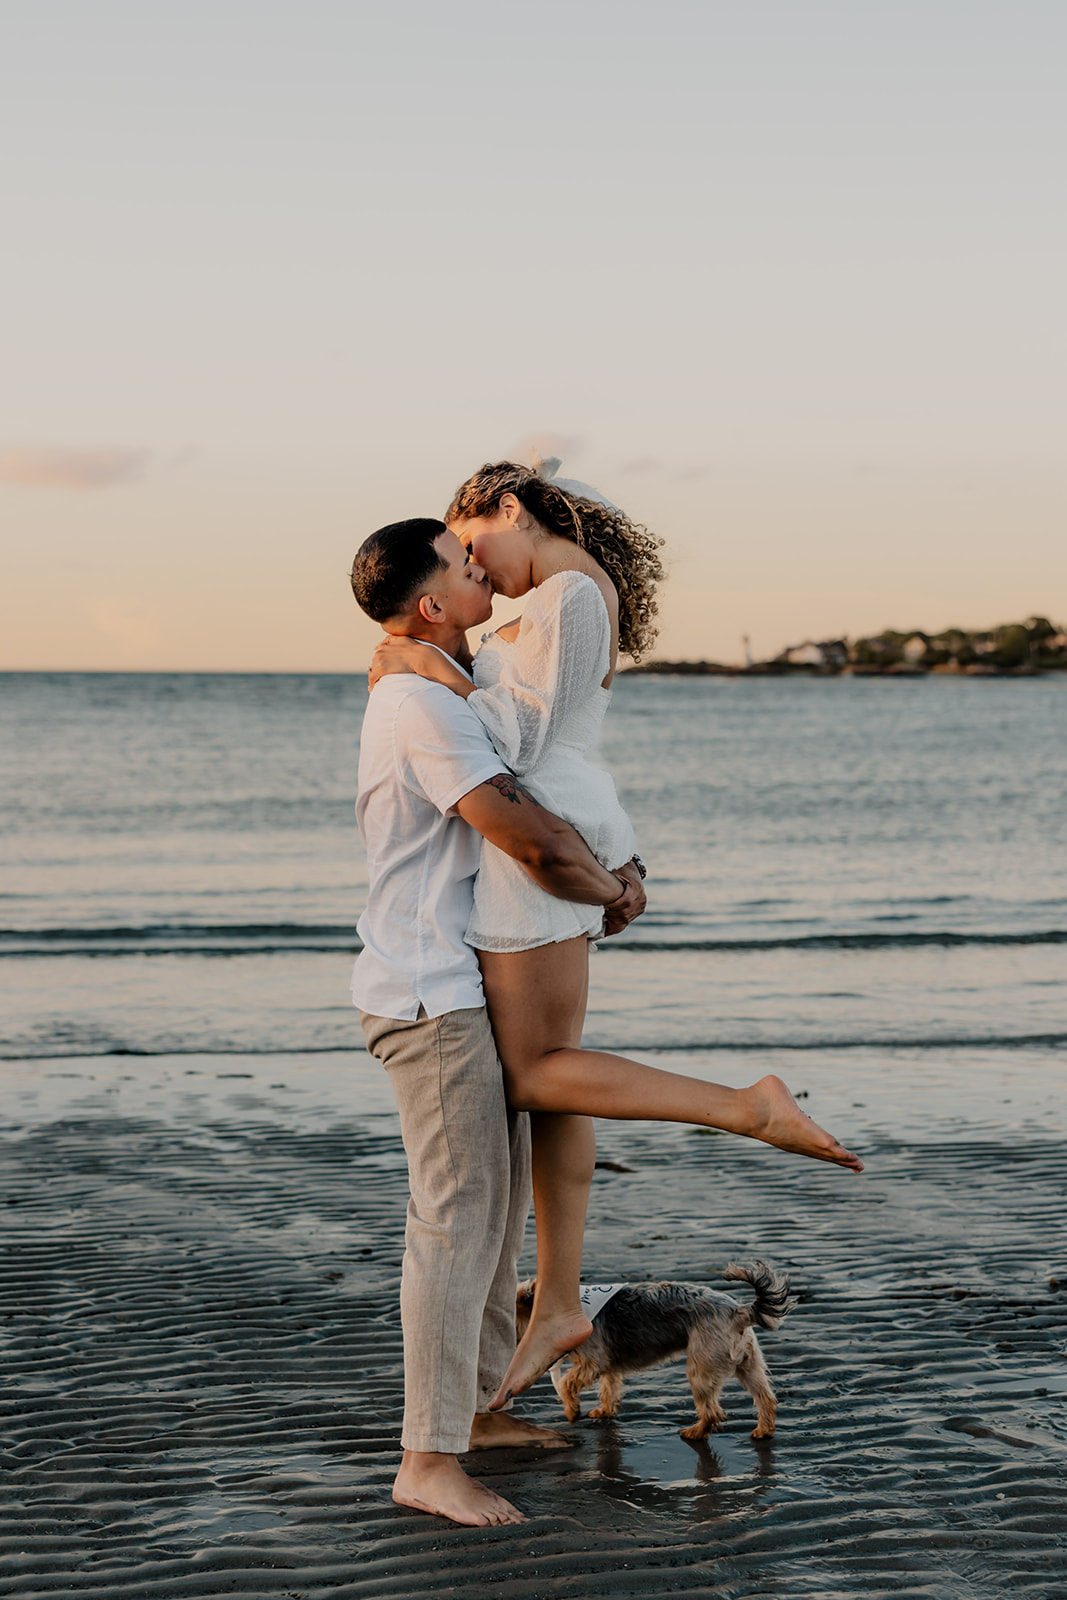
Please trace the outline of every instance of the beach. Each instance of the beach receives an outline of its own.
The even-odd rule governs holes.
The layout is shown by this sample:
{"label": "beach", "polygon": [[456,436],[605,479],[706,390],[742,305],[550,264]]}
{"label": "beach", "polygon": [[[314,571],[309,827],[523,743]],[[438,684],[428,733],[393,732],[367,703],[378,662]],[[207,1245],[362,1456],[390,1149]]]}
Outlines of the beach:
{"label": "beach", "polygon": [[[0,1593],[20,1596],[392,1596],[752,1594],[982,1596],[1067,1594],[1067,1367],[1063,1335],[1067,1280],[1062,1223],[1067,1154],[1062,1092],[1012,1059],[986,1057],[963,1106],[954,1062],[932,1086],[907,1054],[811,1067],[775,1058],[814,1115],[848,1133],[869,1166],[860,1177],[696,1130],[602,1123],[586,1254],[605,1281],[671,1277],[712,1282],[728,1259],[764,1255],[790,1272],[801,1302],[778,1333],[760,1336],[781,1403],[776,1437],[756,1443],[749,1397],[729,1385],[726,1428],[699,1447],[677,1437],[693,1416],[682,1363],[632,1377],[616,1420],[573,1424],[573,1451],[479,1454],[467,1464],[530,1516],[523,1529],[468,1530],[391,1505],[402,1402],[398,1285],[406,1183],[396,1120],[374,1062],[352,1056],[194,1056],[4,1064],[5,1473]],[[530,1395],[523,1414],[556,1426],[563,1417],[547,1378]],[[717,1060],[714,1069],[739,1082],[744,1062]]]}
{"label": "beach", "polygon": [[776,1436],[757,1443],[749,1397],[728,1385],[723,1430],[699,1447],[678,1438],[693,1412],[682,1362],[630,1378],[616,1420],[567,1424],[547,1378],[521,1408],[576,1440],[567,1452],[480,1453],[466,1463],[529,1515],[524,1527],[468,1530],[391,1504],[403,1397],[398,1292],[407,1181],[385,1074],[367,1056],[346,993],[362,873],[351,813],[361,680],[85,679],[55,675],[6,683],[2,712],[28,759],[0,793],[11,848],[3,884],[0,1155],[2,1330],[5,1359],[0,1595],[101,1597],[328,1596],[802,1596],[1067,1597],[1067,1321],[1064,778],[1067,695],[1045,683],[666,683],[640,679],[618,690],[605,747],[650,866],[648,917],[593,958],[588,1040],[734,1085],[779,1071],[810,1113],[863,1156],[860,1176],[689,1128],[601,1122],[583,1275],[592,1282],[687,1279],[717,1286],[726,1262],[764,1257],[790,1274],[799,1305],[762,1344],[780,1400]]}

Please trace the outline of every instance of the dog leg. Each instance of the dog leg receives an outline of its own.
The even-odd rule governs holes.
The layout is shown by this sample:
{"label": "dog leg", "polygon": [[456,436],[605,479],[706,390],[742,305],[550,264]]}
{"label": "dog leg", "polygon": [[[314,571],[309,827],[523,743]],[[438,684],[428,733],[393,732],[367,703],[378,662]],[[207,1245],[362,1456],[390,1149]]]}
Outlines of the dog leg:
{"label": "dog leg", "polygon": [[708,1366],[706,1358],[707,1352],[703,1349],[696,1351],[691,1349],[687,1361],[687,1374],[697,1411],[697,1420],[693,1425],[681,1431],[681,1437],[690,1442],[695,1442],[706,1437],[726,1420],[726,1414],[717,1401],[728,1372]]}
{"label": "dog leg", "polygon": [[555,1384],[557,1392],[563,1406],[567,1420],[572,1423],[581,1416],[581,1405],[580,1396],[583,1388],[587,1386],[582,1369],[578,1364],[572,1363]]}
{"label": "dog leg", "polygon": [[736,1369],[737,1379],[752,1397],[757,1408],[757,1426],[750,1435],[755,1439],[770,1437],[775,1433],[777,1403],[776,1396],[771,1385],[769,1373],[755,1336],[752,1334],[750,1344]]}
{"label": "dog leg", "polygon": [[601,1375],[598,1386],[599,1396],[599,1405],[589,1413],[591,1419],[599,1419],[613,1417],[617,1414],[618,1406],[623,1390],[623,1382],[615,1373]]}

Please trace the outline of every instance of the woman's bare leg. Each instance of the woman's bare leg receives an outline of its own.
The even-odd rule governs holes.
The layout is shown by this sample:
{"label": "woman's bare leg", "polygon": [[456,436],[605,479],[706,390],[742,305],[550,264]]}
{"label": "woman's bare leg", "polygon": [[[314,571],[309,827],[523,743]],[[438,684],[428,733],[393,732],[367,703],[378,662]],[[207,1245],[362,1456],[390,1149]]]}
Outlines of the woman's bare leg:
{"label": "woman's bare leg", "polygon": [[575,940],[522,953],[523,971],[519,971],[517,955],[482,952],[480,957],[492,1024],[504,1071],[509,1100],[516,1108],[531,1111],[553,1110],[620,1120],[660,1120],[715,1127],[859,1172],[863,1162],[800,1110],[782,1080],[769,1075],[748,1088],[736,1089],[648,1066],[609,1052],[582,1049],[553,1032],[552,995],[581,957]]}
{"label": "woman's bare leg", "polygon": [[519,1361],[518,1376],[530,1371],[530,1383],[565,1353],[587,1340],[593,1327],[579,1300],[584,1229],[596,1153],[593,1121],[589,1117],[549,1112],[531,1113],[532,1178],[537,1241],[537,1275],[530,1329],[524,1336],[522,1356],[517,1350],[490,1410],[506,1402],[508,1389],[517,1394],[512,1379],[516,1376],[515,1359]]}
{"label": "woman's bare leg", "polygon": [[[587,944],[581,938],[517,953],[479,952],[490,1017],[512,1106],[534,1113],[556,1112],[624,1120],[660,1120],[714,1127],[765,1142],[784,1150],[862,1172],[861,1160],[800,1110],[782,1079],[768,1075],[745,1089],[735,1089],[647,1066],[609,1052],[585,1050],[578,1047],[587,975]],[[508,1395],[522,1392],[570,1345],[557,1350],[534,1315],[493,1405],[504,1404]],[[541,1290],[541,1222],[538,1216],[539,1294]]]}
{"label": "woman's bare leg", "polygon": [[[556,1359],[586,1341],[593,1328],[579,1301],[582,1247],[589,1192],[595,1164],[595,1137],[592,1120],[586,1116],[539,1109],[531,1113],[532,1180],[537,1239],[537,1279],[530,1323],[489,1410],[504,1406],[511,1395],[529,1387]],[[588,943],[584,938],[568,942],[572,957],[542,997],[538,1037],[532,1043],[539,1052],[549,1038],[578,1046],[584,1021],[588,988]],[[539,983],[542,966],[540,950],[507,954],[504,958],[514,975],[513,986],[522,991]],[[494,1004],[487,984],[486,992],[491,1021]]]}

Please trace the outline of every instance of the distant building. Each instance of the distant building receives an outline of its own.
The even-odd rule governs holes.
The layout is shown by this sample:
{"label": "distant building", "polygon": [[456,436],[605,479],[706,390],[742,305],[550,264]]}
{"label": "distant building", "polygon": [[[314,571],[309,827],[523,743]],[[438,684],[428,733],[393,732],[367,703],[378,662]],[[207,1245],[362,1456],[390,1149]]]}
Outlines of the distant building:
{"label": "distant building", "polygon": [[849,651],[847,641],[842,639],[817,642],[808,641],[801,645],[788,648],[780,654],[777,660],[789,666],[839,670],[846,665],[849,659]]}
{"label": "distant building", "polygon": [[810,642],[803,645],[787,649],[779,659],[784,659],[787,664],[793,666],[821,666],[823,662],[823,654],[819,645]]}

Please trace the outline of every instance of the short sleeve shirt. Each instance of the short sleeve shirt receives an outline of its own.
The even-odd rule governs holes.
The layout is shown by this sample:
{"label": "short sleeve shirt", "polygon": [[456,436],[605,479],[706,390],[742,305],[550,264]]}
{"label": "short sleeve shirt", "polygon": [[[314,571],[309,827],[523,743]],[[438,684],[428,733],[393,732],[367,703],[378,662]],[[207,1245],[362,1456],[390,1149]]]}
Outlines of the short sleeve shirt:
{"label": "short sleeve shirt", "polygon": [[364,1013],[413,1021],[422,1005],[429,1017],[485,1005],[476,953],[465,941],[482,839],[452,808],[466,794],[505,769],[482,723],[460,695],[412,674],[393,674],[382,679],[371,694],[361,736],[356,814],[367,851],[369,886],[367,907],[357,926],[363,948],[355,963],[352,981],[353,1001]]}

